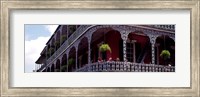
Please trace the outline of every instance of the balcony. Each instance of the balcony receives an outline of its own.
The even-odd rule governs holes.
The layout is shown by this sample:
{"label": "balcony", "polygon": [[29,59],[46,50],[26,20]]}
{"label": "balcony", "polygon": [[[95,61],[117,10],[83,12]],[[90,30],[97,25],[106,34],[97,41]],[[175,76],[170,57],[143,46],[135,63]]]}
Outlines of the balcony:
{"label": "balcony", "polygon": [[[87,30],[91,28],[92,27],[94,26],[91,25],[81,25],[68,39],[64,42],[52,56],[51,55],[49,59],[48,57],[46,64],[49,64],[53,60],[59,55],[63,52],[64,49],[68,48],[68,46],[72,44],[73,40],[74,41]],[[160,29],[174,30],[175,28],[175,26],[173,25],[150,25],[148,26]]]}
{"label": "balcony", "polygon": [[59,47],[57,51],[56,50],[52,56],[49,57],[51,58],[48,58],[46,64],[50,64],[48,63],[52,62],[52,60],[53,60],[64,51],[64,49],[68,48],[68,46],[82,34],[83,34],[85,30],[89,28],[91,25],[83,25],[79,27],[66,41]]}
{"label": "balcony", "polygon": [[112,61],[114,62],[99,62],[93,63],[89,65],[89,64],[75,71],[78,72],[175,72],[175,67],[173,66],[165,66],[161,65],[149,64],[136,63],[126,62],[116,62]]}
{"label": "balcony", "polygon": [[[46,61],[45,64],[45,66],[42,66],[39,70],[39,71],[44,69],[44,68],[48,66],[54,61],[63,53],[67,50],[67,48],[71,45],[80,37],[81,37],[81,34],[82,36],[85,32],[94,27],[98,27],[100,25],[83,25],[79,26],[75,32],[71,34],[71,35],[68,39],[63,42],[65,43],[61,43],[63,44],[50,56],[49,57]],[[175,29],[174,27],[176,26],[174,25],[147,25],[144,27],[143,25],[139,25],[139,27],[142,27],[146,29],[153,28],[162,29]],[[109,26],[104,26],[107,27],[111,27]],[[128,25],[127,25],[128,27],[130,26]],[[137,25],[136,29],[138,27]],[[93,66],[92,63],[91,65]],[[89,67],[92,68],[94,67]],[[135,62],[134,64],[136,64]]]}

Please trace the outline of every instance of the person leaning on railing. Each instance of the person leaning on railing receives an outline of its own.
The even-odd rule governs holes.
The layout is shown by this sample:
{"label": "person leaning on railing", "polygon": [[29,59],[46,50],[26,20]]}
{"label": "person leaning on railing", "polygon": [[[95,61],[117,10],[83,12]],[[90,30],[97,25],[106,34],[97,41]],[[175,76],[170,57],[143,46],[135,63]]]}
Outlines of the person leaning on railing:
{"label": "person leaning on railing", "polygon": [[121,60],[118,58],[116,58],[116,62],[119,62]]}
{"label": "person leaning on railing", "polygon": [[101,57],[98,57],[98,62],[103,62],[103,61]]}
{"label": "person leaning on railing", "polygon": [[108,62],[112,62],[113,61],[111,57],[110,57],[108,61]]}

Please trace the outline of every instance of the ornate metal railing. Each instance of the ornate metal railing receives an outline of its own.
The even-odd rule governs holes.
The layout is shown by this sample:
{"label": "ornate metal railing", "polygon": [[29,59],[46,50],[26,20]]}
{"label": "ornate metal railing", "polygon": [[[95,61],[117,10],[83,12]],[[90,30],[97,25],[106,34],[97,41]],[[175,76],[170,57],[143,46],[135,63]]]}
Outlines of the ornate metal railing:
{"label": "ornate metal railing", "polygon": [[47,60],[46,64],[48,64],[53,60],[60,54],[62,53],[64,49],[66,49],[77,37],[78,39],[78,36],[82,34],[82,32],[83,34],[85,30],[91,26],[92,25],[81,25],[71,36],[67,39],[55,53]]}
{"label": "ornate metal railing", "polygon": [[99,62],[93,63],[89,65],[89,64],[75,71],[78,72],[175,72],[175,67],[173,66],[165,66],[161,65],[149,64],[136,63],[126,62],[116,62],[112,61],[114,62]]}
{"label": "ornate metal railing", "polygon": [[147,26],[153,27],[158,29],[171,30],[175,30],[175,25],[149,25]]}

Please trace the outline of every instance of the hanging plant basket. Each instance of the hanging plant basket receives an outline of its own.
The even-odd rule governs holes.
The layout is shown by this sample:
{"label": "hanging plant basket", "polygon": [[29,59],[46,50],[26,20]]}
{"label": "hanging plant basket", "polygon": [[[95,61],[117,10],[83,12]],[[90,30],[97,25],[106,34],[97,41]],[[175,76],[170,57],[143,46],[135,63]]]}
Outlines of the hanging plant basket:
{"label": "hanging plant basket", "polygon": [[66,41],[67,36],[66,35],[62,35],[61,38],[61,43],[64,43],[65,39]]}
{"label": "hanging plant basket", "polygon": [[56,41],[55,44],[55,46],[58,46],[60,44],[59,41]]}
{"label": "hanging plant basket", "polygon": [[107,44],[103,44],[99,47],[99,51],[102,52],[110,51],[111,53],[111,49],[109,45]]}
{"label": "hanging plant basket", "polygon": [[67,65],[63,65],[61,68],[61,71],[66,71],[67,67]]}
{"label": "hanging plant basket", "polygon": [[49,51],[54,52],[54,48],[50,47],[52,48],[49,48]]}
{"label": "hanging plant basket", "polygon": [[68,66],[73,65],[75,62],[73,58],[70,58],[68,61]]}
{"label": "hanging plant basket", "polygon": [[162,50],[161,54],[159,55],[165,60],[169,59],[171,55],[169,51],[167,50]]}
{"label": "hanging plant basket", "polygon": [[54,52],[54,48],[50,47],[48,51],[48,52],[51,56]]}

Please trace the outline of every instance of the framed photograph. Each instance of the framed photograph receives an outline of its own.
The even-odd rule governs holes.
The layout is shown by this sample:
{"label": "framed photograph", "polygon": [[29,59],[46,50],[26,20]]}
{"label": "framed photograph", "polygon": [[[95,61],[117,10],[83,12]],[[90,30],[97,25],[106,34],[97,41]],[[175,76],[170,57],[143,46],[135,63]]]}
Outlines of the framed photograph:
{"label": "framed photograph", "polygon": [[199,73],[199,13],[200,11],[199,0],[193,1],[182,1],[178,0],[170,1],[161,0],[155,1],[136,1],[132,0],[118,1],[98,1],[96,0],[92,1],[86,0],[82,1],[78,0],[74,1],[67,0],[51,1],[41,1],[33,0],[23,1],[19,0],[13,1],[3,1],[1,3],[1,66],[1,81],[1,96],[151,96],[200,96]]}

